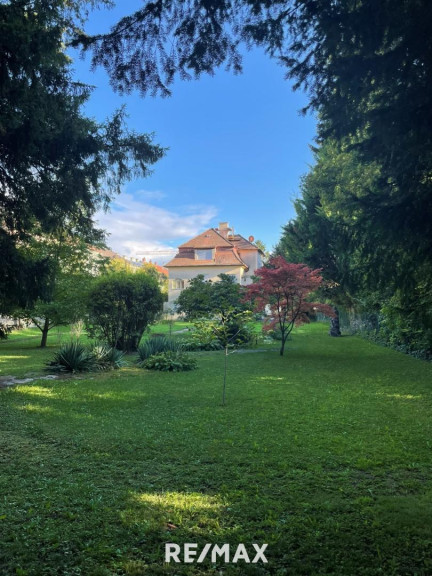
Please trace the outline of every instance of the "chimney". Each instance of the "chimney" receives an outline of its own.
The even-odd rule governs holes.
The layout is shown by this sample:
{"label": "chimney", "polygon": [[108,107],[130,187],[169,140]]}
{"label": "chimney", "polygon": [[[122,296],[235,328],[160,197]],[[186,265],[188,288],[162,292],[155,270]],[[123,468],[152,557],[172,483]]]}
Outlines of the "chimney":
{"label": "chimney", "polygon": [[230,227],[228,222],[220,222],[219,225],[218,232],[225,238],[227,238],[230,233],[232,233],[232,231]]}

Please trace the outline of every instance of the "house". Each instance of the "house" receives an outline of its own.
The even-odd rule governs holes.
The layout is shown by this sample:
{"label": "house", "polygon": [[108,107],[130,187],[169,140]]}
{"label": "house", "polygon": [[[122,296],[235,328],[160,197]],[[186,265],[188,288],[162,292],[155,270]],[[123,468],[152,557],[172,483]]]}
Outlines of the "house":
{"label": "house", "polygon": [[200,274],[204,276],[205,280],[218,281],[218,275],[223,273],[233,275],[238,283],[242,285],[247,285],[251,283],[255,270],[261,267],[264,254],[254,243],[254,237],[250,235],[247,241],[243,236],[234,233],[234,229],[226,222],[221,222],[218,228],[211,228],[178,247],[178,254],[164,266],[169,270],[168,295],[168,301],[165,308],[172,308],[181,291],[188,286],[190,280]]}

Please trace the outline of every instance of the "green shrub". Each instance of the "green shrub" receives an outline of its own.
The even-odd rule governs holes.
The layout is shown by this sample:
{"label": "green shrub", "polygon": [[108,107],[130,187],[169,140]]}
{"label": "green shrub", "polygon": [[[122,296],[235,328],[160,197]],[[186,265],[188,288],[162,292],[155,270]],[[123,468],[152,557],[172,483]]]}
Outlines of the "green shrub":
{"label": "green shrub", "polygon": [[136,351],[139,343],[147,326],[153,323],[162,308],[164,298],[157,280],[153,275],[143,272],[135,273],[123,271],[111,273],[95,278],[88,296],[87,330],[90,336],[107,342],[112,347],[126,351]]}
{"label": "green shrub", "polygon": [[209,350],[217,350],[222,349],[222,345],[217,337],[215,333],[215,327],[217,324],[213,321],[209,319],[200,319],[195,321],[189,337],[184,342],[184,346],[188,351]]}
{"label": "green shrub", "polygon": [[223,324],[220,319],[212,318],[201,319],[194,322],[194,326],[190,333],[190,337],[184,341],[184,349],[190,351],[204,351],[219,350],[224,348],[224,342],[230,347],[243,347],[254,341],[254,331],[246,324],[242,314],[236,314],[227,322]]}
{"label": "green shrub", "polygon": [[282,334],[280,328],[276,328],[272,330],[266,330],[266,335],[272,339],[272,340],[281,341],[282,339]]}
{"label": "green shrub", "polygon": [[142,366],[150,370],[169,371],[176,372],[193,370],[197,368],[197,361],[189,355],[178,350],[176,351],[169,351],[153,355],[143,362]]}
{"label": "green shrub", "polygon": [[101,370],[118,369],[128,364],[124,358],[124,352],[115,348],[113,348],[106,344],[100,343],[95,345],[91,348],[91,352],[95,359],[97,365],[97,369]]}
{"label": "green shrub", "polygon": [[221,350],[223,347],[219,340],[215,338],[211,340],[203,342],[196,338],[191,338],[183,340],[183,349],[186,351],[208,351]]}
{"label": "green shrub", "polygon": [[140,366],[150,357],[160,353],[169,352],[176,352],[181,350],[183,346],[181,342],[162,336],[150,338],[141,343],[138,349],[138,357],[137,361]]}
{"label": "green shrub", "polygon": [[235,346],[239,347],[243,347],[253,342],[254,338],[254,333],[250,326],[247,325],[240,321],[240,322],[233,321],[227,325],[227,335],[229,342]]}
{"label": "green shrub", "polygon": [[62,345],[60,349],[55,353],[53,359],[47,364],[51,370],[65,372],[84,372],[93,371],[98,369],[97,360],[90,349],[77,341],[73,341],[66,344]]}
{"label": "green shrub", "polygon": [[105,370],[116,369],[126,365],[124,358],[124,353],[105,344],[97,344],[90,348],[77,341],[72,341],[62,346],[55,354],[53,358],[48,364],[50,370],[65,372],[88,372],[100,370]]}

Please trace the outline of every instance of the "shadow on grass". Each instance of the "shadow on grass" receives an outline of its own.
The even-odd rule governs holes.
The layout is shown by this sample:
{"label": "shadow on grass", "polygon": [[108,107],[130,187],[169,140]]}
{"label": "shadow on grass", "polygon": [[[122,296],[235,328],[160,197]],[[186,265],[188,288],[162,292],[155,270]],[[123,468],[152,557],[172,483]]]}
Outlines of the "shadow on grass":
{"label": "shadow on grass", "polygon": [[[151,576],[161,574],[197,576],[244,575],[290,576],[328,574],[336,576],[428,575],[432,573],[432,503],[431,454],[427,432],[430,428],[430,373],[424,364],[407,362],[390,369],[385,355],[371,359],[369,346],[349,354],[339,346],[340,358],[334,367],[334,343],[314,337],[311,345],[281,359],[265,353],[229,357],[228,406],[220,408],[223,356],[201,355],[198,371],[180,374],[149,373],[135,368],[58,383],[37,383],[7,391],[1,399],[0,462],[5,466],[0,481],[2,497],[0,566],[5,574],[111,576],[115,574]],[[164,547],[166,542],[211,544],[268,543],[268,565],[251,566],[215,564],[164,565]]]}

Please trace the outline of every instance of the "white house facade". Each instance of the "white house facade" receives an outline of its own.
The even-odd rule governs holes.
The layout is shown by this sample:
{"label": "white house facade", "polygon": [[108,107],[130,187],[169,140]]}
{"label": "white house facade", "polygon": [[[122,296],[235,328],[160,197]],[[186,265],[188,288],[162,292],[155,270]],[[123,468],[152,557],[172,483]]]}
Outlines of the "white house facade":
{"label": "white house facade", "polygon": [[223,273],[233,275],[239,284],[244,285],[250,284],[255,271],[262,266],[263,252],[253,243],[254,239],[251,235],[248,240],[233,231],[227,222],[221,222],[218,228],[211,228],[178,247],[178,254],[164,266],[169,270],[168,279],[168,301],[165,308],[173,308],[174,304],[182,290],[187,287],[191,279],[201,274],[204,276],[205,280],[218,281],[218,276]]}

